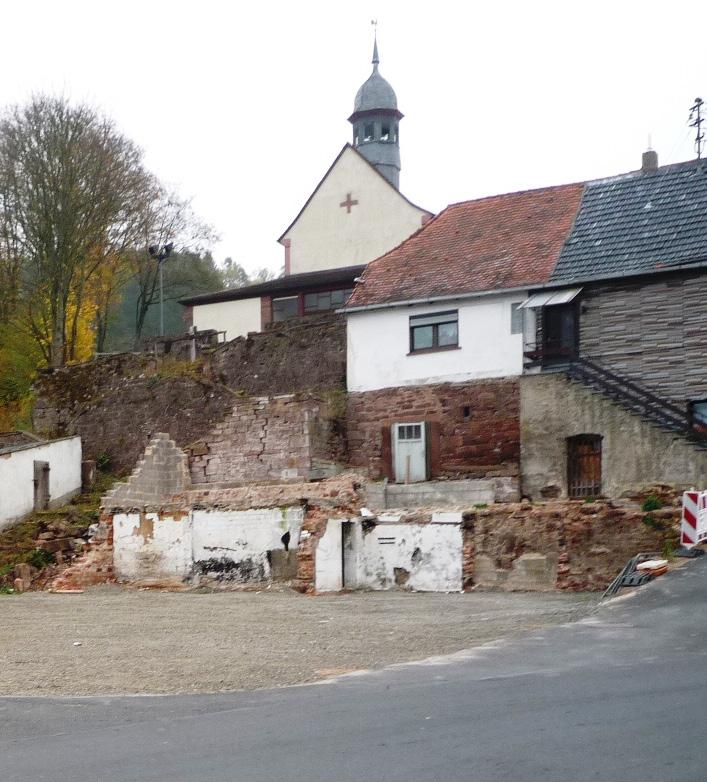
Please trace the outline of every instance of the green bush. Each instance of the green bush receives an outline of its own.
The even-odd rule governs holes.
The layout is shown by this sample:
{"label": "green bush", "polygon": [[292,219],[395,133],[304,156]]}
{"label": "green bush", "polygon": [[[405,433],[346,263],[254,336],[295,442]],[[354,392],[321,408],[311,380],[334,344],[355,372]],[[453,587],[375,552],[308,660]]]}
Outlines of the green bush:
{"label": "green bush", "polygon": [[654,495],[649,495],[642,504],[641,508],[643,512],[649,513],[649,512],[661,509],[663,505],[659,498]]}

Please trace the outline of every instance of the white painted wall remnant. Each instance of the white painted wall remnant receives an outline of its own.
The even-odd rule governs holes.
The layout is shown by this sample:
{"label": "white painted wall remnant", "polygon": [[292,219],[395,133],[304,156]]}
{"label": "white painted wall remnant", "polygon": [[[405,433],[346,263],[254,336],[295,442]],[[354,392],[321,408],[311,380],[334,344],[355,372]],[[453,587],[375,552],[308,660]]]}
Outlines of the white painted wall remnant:
{"label": "white painted wall remnant", "polygon": [[343,587],[342,534],[342,519],[329,519],[324,533],[317,543],[315,555],[315,591],[320,592],[340,591]]}
{"label": "white painted wall remnant", "polygon": [[114,514],[114,565],[117,578],[125,580],[153,581],[170,580],[184,581],[195,575],[204,575],[217,580],[241,582],[263,580],[270,576],[268,551],[285,549],[284,535],[289,532],[288,550],[297,550],[304,512],[301,506],[239,511],[194,510],[183,514],[166,513]]}
{"label": "white painted wall remnant", "polygon": [[260,297],[243,299],[198,305],[193,306],[192,323],[199,330],[213,329],[226,332],[225,339],[232,340],[239,336],[245,336],[250,332],[261,332],[261,301]]}
{"label": "white painted wall remnant", "polygon": [[283,536],[289,533],[288,550],[297,550],[304,512],[301,506],[292,507],[242,511],[193,511],[192,552],[195,572],[219,580],[244,582],[268,579],[271,573],[267,552],[274,550],[285,550]]}
{"label": "white painted wall remnant", "polygon": [[191,519],[189,514],[161,514],[153,512],[143,513],[115,514],[113,518],[114,554],[114,569],[118,578],[126,580],[151,581],[174,580],[181,581],[191,573],[192,566],[191,543]]}
{"label": "white painted wall remnant", "polygon": [[34,461],[47,462],[49,466],[49,507],[55,507],[67,501],[81,490],[81,472],[82,450],[80,437],[70,437],[47,442],[19,446],[0,454],[0,529],[7,527],[33,511],[34,507]]}
{"label": "white painted wall remnant", "polygon": [[[398,386],[453,382],[521,375],[523,368],[523,333],[511,334],[511,304],[522,302],[526,294],[522,293],[491,295],[432,304],[353,312],[347,315],[347,386],[349,391],[358,392]],[[411,316],[447,311],[458,309],[459,349],[410,355],[409,320]]]}
{"label": "white painted wall remnant", "polygon": [[[365,264],[389,251],[421,227],[426,211],[412,204],[394,188],[354,149],[346,148],[295,222],[282,237],[280,241],[290,240],[290,273],[295,274]],[[339,205],[347,199],[347,194],[358,203],[347,208]]]}
{"label": "white painted wall remnant", "polygon": [[343,588],[383,590],[399,588],[418,591],[451,592],[462,590],[462,536],[460,512],[433,514],[431,522],[426,524],[391,521],[353,519],[349,522],[329,519],[325,533],[318,542],[315,564],[315,587],[317,592],[337,591]]}
{"label": "white painted wall remnant", "polygon": [[400,587],[416,591],[449,592],[462,590],[462,534],[460,521],[422,524],[404,523],[380,523],[365,534],[359,523],[355,527],[357,539],[353,547],[358,549],[357,586],[380,590]]}

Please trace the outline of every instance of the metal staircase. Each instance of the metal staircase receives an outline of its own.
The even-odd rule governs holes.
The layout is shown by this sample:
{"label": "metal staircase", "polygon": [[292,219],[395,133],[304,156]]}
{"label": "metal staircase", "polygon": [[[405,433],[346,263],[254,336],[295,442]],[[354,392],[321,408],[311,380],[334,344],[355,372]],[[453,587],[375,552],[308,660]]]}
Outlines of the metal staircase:
{"label": "metal staircase", "polygon": [[687,410],[659,397],[637,383],[602,366],[587,357],[577,357],[562,367],[568,376],[618,404],[630,412],[634,413],[666,430],[683,436],[701,450],[707,450],[707,434],[697,430]]}

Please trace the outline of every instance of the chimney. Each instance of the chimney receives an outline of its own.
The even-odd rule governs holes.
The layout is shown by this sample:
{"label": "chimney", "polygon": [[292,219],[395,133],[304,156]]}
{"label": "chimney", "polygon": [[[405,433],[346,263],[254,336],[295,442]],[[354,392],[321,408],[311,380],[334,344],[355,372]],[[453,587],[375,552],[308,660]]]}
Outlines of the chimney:
{"label": "chimney", "polygon": [[649,149],[642,154],[642,164],[641,169],[644,174],[656,171],[658,168],[658,156],[657,152],[651,149]]}

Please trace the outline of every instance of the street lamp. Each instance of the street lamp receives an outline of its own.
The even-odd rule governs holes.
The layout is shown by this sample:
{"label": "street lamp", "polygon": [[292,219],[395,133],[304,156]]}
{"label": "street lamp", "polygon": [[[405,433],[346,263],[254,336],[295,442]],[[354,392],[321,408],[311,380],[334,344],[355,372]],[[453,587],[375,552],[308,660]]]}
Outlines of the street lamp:
{"label": "street lamp", "polygon": [[171,254],[174,245],[171,242],[162,246],[154,245],[148,247],[149,255],[157,262],[159,271],[160,303],[160,336],[164,336],[164,322],[163,299],[163,263]]}

